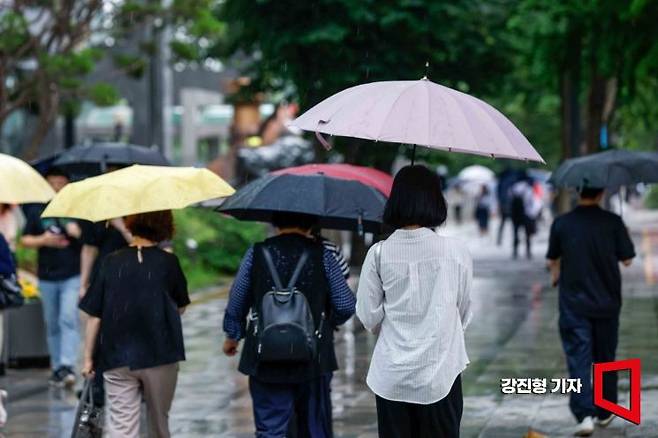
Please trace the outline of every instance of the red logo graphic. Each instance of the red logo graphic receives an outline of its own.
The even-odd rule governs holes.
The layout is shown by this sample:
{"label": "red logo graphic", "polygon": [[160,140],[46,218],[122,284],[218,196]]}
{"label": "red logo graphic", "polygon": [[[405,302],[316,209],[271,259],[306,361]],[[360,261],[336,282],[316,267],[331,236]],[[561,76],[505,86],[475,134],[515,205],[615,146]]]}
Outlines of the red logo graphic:
{"label": "red logo graphic", "polygon": [[[629,359],[619,361],[600,363],[594,363],[594,404],[613,413],[618,416],[636,424],[640,424],[641,418],[641,363],[640,359]],[[603,398],[603,374],[606,372],[620,371],[622,370],[629,370],[630,386],[630,410],[624,407],[609,401]]]}

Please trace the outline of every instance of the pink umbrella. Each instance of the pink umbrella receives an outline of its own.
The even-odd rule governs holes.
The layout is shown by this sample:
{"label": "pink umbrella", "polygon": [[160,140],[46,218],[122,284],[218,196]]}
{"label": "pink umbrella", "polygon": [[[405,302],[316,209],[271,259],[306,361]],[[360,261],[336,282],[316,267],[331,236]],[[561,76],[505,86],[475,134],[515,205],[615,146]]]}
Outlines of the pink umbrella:
{"label": "pink umbrella", "polygon": [[272,172],[274,174],[290,174],[299,175],[320,174],[339,179],[357,181],[374,188],[386,196],[390,196],[393,180],[392,176],[379,170],[366,167],[339,163],[337,164],[311,164],[287,168]]}
{"label": "pink umbrella", "polygon": [[319,133],[414,145],[414,151],[416,145],[437,149],[493,157],[545,162],[542,158],[518,129],[504,115],[487,103],[472,96],[432,82],[424,78],[416,81],[384,81],[360,85],[346,89],[322,101],[293,121],[291,125],[307,131],[314,131],[320,140],[326,143]]}

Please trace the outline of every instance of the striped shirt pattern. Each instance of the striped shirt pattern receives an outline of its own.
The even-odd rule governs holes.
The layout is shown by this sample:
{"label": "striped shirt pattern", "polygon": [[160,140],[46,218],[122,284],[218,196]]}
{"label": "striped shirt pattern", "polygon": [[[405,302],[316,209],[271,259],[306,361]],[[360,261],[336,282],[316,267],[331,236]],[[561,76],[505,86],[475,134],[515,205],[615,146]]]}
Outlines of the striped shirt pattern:
{"label": "striped shirt pattern", "polygon": [[440,236],[430,229],[423,228],[415,230],[398,230],[383,242],[377,263],[375,246],[368,252],[360,277],[357,294],[357,315],[367,330],[379,332],[367,378],[367,384],[375,394],[388,400],[420,404],[431,404],[443,399],[449,392],[456,378],[465,368],[469,362],[465,347],[464,330],[471,320],[470,293],[472,278],[472,260],[464,244],[458,240]]}
{"label": "striped shirt pattern", "polygon": [[343,275],[347,280],[350,276],[350,269],[348,264],[344,256],[340,250],[337,245],[330,240],[324,237],[321,237],[320,240],[326,250],[330,251],[333,255],[337,261]]}
{"label": "striped shirt pattern", "polygon": [[[252,304],[252,296],[250,292],[251,282],[250,275],[253,264],[253,246],[246,253],[243,259],[230,291],[229,300],[224,316],[223,329],[229,339],[239,340],[244,337],[246,326],[246,319]],[[348,320],[355,312],[356,298],[347,283],[339,265],[333,253],[325,249],[323,255],[324,267],[330,290],[330,301],[332,305],[332,322],[338,326]]]}

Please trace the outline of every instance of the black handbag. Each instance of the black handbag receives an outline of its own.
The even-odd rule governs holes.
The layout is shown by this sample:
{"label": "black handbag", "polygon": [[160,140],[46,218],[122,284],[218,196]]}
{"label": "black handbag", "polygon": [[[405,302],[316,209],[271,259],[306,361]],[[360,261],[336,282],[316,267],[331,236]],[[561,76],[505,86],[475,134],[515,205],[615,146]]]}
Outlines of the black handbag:
{"label": "black handbag", "polygon": [[0,310],[3,310],[22,306],[24,303],[24,298],[22,294],[22,288],[14,274],[9,275],[0,275]]}
{"label": "black handbag", "polygon": [[103,434],[104,416],[103,408],[95,405],[93,397],[93,378],[88,378],[85,381],[80,397],[76,414],[71,438],[102,438]]}

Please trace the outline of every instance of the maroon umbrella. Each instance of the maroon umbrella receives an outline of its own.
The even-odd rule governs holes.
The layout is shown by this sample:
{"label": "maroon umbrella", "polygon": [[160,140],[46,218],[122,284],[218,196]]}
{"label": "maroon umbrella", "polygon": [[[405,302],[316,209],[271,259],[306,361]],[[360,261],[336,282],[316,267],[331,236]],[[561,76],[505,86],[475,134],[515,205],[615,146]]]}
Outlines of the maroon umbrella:
{"label": "maroon umbrella", "polygon": [[389,198],[393,182],[393,177],[385,172],[372,168],[347,164],[309,164],[300,166],[287,168],[272,172],[274,174],[285,174],[300,175],[321,174],[338,179],[358,181],[379,191]]}

